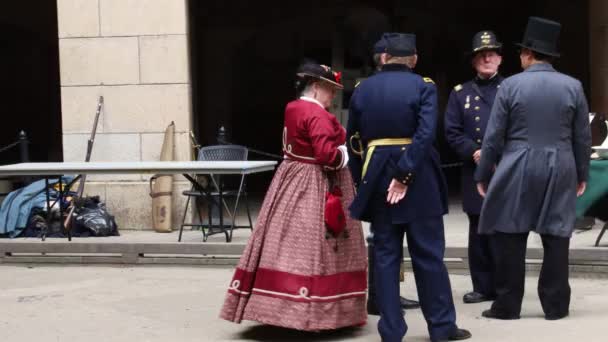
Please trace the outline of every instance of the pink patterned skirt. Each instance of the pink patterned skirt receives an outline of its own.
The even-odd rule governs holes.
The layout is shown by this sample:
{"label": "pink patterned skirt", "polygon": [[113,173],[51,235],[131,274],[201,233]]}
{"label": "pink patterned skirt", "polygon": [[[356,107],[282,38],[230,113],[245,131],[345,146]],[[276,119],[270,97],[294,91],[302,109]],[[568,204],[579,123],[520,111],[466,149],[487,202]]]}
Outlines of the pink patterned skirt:
{"label": "pink patterned skirt", "polygon": [[[220,314],[221,318],[238,323],[245,319],[271,325],[307,331],[327,330],[364,324],[367,318],[366,307],[366,275],[367,263],[361,222],[347,218],[348,236],[331,237],[327,240],[323,212],[328,182],[321,166],[294,161],[286,160],[280,164],[267,193],[253,232],[237,267]],[[354,189],[349,171],[345,169],[337,172],[336,183],[342,190],[342,203],[345,213],[354,196]]]}

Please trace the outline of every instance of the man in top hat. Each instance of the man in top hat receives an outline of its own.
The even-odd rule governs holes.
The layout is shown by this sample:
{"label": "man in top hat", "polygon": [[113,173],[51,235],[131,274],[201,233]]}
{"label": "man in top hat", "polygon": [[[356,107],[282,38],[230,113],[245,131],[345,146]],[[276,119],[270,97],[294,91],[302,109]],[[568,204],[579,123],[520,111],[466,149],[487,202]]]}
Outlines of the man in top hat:
{"label": "man in top hat", "polygon": [[475,174],[478,190],[485,197],[480,218],[479,231],[483,234],[492,234],[496,255],[496,299],[489,310],[482,312],[484,317],[500,319],[519,319],[524,291],[526,245],[530,230],[538,233],[543,241],[544,257],[538,283],[538,293],[546,320],[560,319],[568,315],[571,292],[568,277],[568,257],[569,241],[574,227],[576,198],[585,192],[590,156],[590,134],[587,102],[580,82],[555,70],[551,63],[559,54],[557,48],[561,24],[546,19],[530,17],[521,45],[520,60],[524,71],[503,81],[496,97],[482,146],[481,158]]}
{"label": "man in top hat", "polygon": [[403,240],[406,235],[420,302],[432,341],[463,340],[471,337],[470,332],[457,328],[455,311],[448,274],[443,262],[445,243],[442,216],[447,213],[446,184],[440,168],[438,154],[433,145],[438,115],[437,110],[437,92],[434,82],[429,78],[423,78],[412,71],[418,59],[415,44],[415,36],[411,34],[397,34],[386,38],[387,47],[381,58],[383,64],[380,72],[374,75],[357,87],[351,98],[347,134],[350,144],[350,166],[354,181],[359,184],[357,194],[350,208],[351,217],[371,222],[374,230],[374,268],[377,303],[380,311],[378,329],[383,341],[401,341],[407,330],[399,301],[399,269],[403,254]]}
{"label": "man in top hat", "polygon": [[[369,315],[379,315],[379,311],[376,302],[376,290],[374,282],[374,275],[373,262],[374,258],[373,249],[373,226],[370,225],[370,233],[366,239],[368,243],[368,260],[369,264],[368,273],[368,288],[367,311]],[[382,66],[381,55],[386,51],[386,42],[385,37],[391,34],[389,33],[384,33],[382,37],[374,44],[373,51],[373,60],[376,68],[376,72],[380,71]],[[420,307],[419,302],[414,300],[408,299],[404,297],[399,297],[402,309],[415,309]],[[403,270],[400,275],[400,278],[403,282]],[[360,84],[359,82],[356,86]]]}
{"label": "man in top hat", "polygon": [[445,122],[445,133],[447,141],[463,162],[461,173],[461,181],[463,201],[463,210],[467,213],[469,221],[468,248],[468,262],[474,291],[465,294],[462,300],[466,303],[477,303],[491,300],[495,298],[493,253],[489,237],[478,233],[478,224],[483,198],[478,194],[474,177],[474,172],[481,155],[481,145],[497,91],[503,79],[498,70],[502,60],[500,53],[501,45],[492,31],[485,30],[475,34],[472,43],[472,65],[476,74],[473,79],[463,84],[456,85],[450,94],[444,118]]}

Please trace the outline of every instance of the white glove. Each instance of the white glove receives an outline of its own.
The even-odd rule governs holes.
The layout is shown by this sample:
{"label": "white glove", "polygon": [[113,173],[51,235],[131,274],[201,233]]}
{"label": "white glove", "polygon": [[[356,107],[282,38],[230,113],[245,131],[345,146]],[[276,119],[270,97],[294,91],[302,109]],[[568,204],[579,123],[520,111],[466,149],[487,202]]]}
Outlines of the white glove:
{"label": "white glove", "polygon": [[347,166],[349,159],[348,151],[346,145],[340,145],[338,148],[338,149],[342,154],[342,162],[338,168],[341,169]]}

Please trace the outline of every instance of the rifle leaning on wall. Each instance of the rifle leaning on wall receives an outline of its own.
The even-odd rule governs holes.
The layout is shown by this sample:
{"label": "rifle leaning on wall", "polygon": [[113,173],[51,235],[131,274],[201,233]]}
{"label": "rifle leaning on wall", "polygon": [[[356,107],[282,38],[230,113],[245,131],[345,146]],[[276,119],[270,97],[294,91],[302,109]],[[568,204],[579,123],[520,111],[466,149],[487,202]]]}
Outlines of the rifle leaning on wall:
{"label": "rifle leaning on wall", "polygon": [[[80,179],[78,188],[76,194],[72,200],[72,205],[70,210],[64,222],[64,227],[68,235],[69,240],[71,240],[71,229],[70,225],[72,221],[77,204],[82,197],[84,192],[84,188],[86,180],[86,174],[81,174],[83,175],[79,175]],[[97,129],[99,119],[102,109],[104,102],[103,96],[100,96],[98,101],[93,127],[90,137],[87,143],[87,149],[85,158],[85,162],[89,162],[91,157],[92,151]]]}

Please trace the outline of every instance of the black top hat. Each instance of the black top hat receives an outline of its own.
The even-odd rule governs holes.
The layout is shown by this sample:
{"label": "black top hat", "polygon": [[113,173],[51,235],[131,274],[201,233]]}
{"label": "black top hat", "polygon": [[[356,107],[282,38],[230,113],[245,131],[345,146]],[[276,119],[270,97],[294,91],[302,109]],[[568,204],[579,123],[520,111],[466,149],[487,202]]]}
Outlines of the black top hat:
{"label": "black top hat", "polygon": [[327,82],[340,89],[344,88],[341,82],[341,72],[334,72],[330,67],[323,65],[311,62],[304,62],[298,69],[297,76],[302,77],[310,77],[318,79]]}
{"label": "black top hat", "polygon": [[398,33],[388,33],[383,36],[387,43],[386,52],[391,55],[397,57],[411,56],[416,54],[416,37],[414,34]]}
{"label": "black top hat", "polygon": [[542,54],[554,57],[559,57],[560,53],[557,50],[557,45],[559,38],[561,27],[561,23],[538,17],[530,17],[526,29],[522,43],[515,43],[520,47],[529,49]]}
{"label": "black top hat", "polygon": [[481,51],[490,50],[500,51],[502,44],[498,42],[495,34],[491,31],[485,30],[486,31],[481,31],[475,34],[472,41],[472,49],[471,53],[474,54]]}

